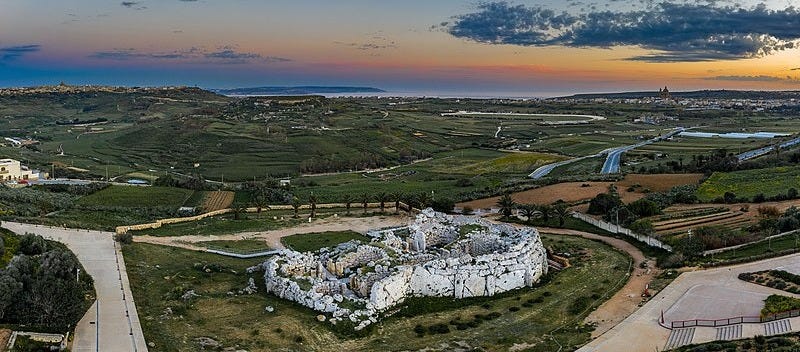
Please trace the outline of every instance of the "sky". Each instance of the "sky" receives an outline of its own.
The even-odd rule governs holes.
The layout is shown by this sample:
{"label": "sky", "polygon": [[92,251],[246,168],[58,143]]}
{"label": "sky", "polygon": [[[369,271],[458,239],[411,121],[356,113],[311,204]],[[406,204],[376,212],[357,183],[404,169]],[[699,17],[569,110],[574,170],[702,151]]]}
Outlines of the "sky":
{"label": "sky", "polygon": [[27,86],[59,83],[140,86],[183,85],[211,88],[312,85],[369,86],[396,92],[487,95],[500,94],[539,96],[576,92],[655,90],[666,85],[672,90],[715,89],[800,89],[800,8],[792,7],[793,0],[686,1],[632,0],[501,1],[415,0],[394,1],[364,0],[143,0],[124,1],[88,0],[0,0],[0,86]]}

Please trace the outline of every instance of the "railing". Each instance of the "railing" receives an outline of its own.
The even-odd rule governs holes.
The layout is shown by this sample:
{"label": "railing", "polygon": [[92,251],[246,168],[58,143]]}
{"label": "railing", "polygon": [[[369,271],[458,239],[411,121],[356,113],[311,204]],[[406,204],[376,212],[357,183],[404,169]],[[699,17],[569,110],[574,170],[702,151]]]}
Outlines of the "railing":
{"label": "railing", "polygon": [[719,327],[747,323],[763,323],[800,316],[800,309],[771,314],[763,317],[757,316],[743,316],[719,319],[700,319],[677,321],[670,322],[670,328],[705,327]]}

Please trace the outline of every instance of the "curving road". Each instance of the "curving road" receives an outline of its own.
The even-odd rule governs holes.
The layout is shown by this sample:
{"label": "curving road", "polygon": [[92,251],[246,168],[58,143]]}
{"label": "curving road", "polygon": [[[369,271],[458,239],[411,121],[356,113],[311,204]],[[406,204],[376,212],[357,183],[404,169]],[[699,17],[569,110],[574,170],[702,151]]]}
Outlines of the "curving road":
{"label": "curving road", "polygon": [[665,140],[686,130],[683,128],[679,127],[664,135],[659,136],[649,140],[632,145],[615,148],[612,149],[607,152],[607,157],[601,170],[601,174],[606,174],[619,173],[620,169],[620,162],[622,154],[628,151],[647,145],[660,141]]}

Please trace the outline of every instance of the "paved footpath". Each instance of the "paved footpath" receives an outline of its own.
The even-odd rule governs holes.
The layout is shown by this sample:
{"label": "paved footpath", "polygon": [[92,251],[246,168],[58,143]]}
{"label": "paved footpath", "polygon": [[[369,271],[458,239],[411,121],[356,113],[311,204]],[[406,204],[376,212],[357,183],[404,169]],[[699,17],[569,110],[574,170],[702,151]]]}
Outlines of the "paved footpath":
{"label": "paved footpath", "polygon": [[49,239],[63,243],[74,252],[84,267],[93,278],[97,296],[97,300],[81,319],[76,327],[72,351],[80,352],[97,351],[132,352],[148,351],[130,288],[122,254],[111,232],[106,232],[72,229],[8,222],[3,222],[1,226],[19,234],[34,233]]}
{"label": "paved footpath", "polygon": [[[738,273],[775,269],[780,269],[795,273],[800,273],[800,254],[786,256],[731,266],[683,273],[642,307],[637,310],[616,326],[578,350],[582,352],[618,351],[645,352],[663,350],[667,347],[675,347],[686,344],[708,342],[722,338],[729,339],[747,338],[759,335],[771,335],[770,328],[767,324],[745,324],[731,327],[737,330],[733,334],[710,327],[687,330],[683,329],[675,329],[676,335],[686,332],[685,336],[669,337],[673,331],[658,325],[662,314],[667,325],[673,321],[696,319],[716,319],[740,316],[758,316],[763,305],[763,299],[772,294],[800,297],[794,294],[746,282],[738,279]],[[800,317],[792,320],[782,332],[800,331]]]}

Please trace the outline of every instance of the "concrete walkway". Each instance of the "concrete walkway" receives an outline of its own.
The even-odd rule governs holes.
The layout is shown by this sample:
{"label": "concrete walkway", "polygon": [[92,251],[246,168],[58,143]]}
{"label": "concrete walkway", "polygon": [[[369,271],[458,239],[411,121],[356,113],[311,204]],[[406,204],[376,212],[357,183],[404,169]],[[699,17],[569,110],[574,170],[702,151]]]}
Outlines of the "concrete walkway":
{"label": "concrete walkway", "polygon": [[93,278],[97,296],[97,300],[81,319],[76,327],[72,351],[96,351],[135,352],[148,350],[146,344],[133,300],[121,251],[113,238],[114,233],[63,228],[8,222],[3,222],[1,226],[19,234],[34,233],[49,239],[63,243],[74,252],[84,267]]}
{"label": "concrete walkway", "polygon": [[[719,319],[740,316],[758,316],[763,305],[763,299],[772,294],[800,297],[794,294],[746,282],[738,279],[738,273],[776,269],[780,269],[800,274],[800,253],[787,256],[733,266],[684,273],[644,305],[612,329],[578,350],[584,352],[606,351],[613,352],[619,351],[642,352],[658,351],[686,344],[708,342],[727,337],[732,339],[753,337],[775,331],[774,327],[763,324],[745,324],[740,328],[720,330],[710,327],[671,330],[658,325],[662,312],[667,326],[673,321],[696,319]],[[787,327],[792,331],[800,331],[800,318],[792,318],[791,322],[780,326]]]}

